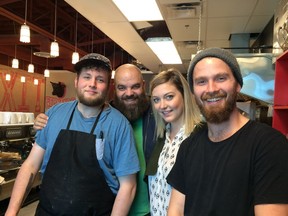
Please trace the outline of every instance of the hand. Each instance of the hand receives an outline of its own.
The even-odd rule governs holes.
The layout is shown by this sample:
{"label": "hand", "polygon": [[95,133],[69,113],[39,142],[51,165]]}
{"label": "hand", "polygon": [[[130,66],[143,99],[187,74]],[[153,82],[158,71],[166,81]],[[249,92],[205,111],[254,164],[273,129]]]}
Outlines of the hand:
{"label": "hand", "polygon": [[37,115],[36,119],[35,117],[33,128],[36,130],[42,130],[46,125],[48,121],[48,116],[47,116],[43,113],[39,113],[41,114]]}

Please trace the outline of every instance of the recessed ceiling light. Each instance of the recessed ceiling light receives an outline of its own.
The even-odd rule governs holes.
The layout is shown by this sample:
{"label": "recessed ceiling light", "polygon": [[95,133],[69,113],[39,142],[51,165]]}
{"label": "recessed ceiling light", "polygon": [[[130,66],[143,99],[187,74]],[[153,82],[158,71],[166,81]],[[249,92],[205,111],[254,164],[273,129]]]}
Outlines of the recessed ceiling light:
{"label": "recessed ceiling light", "polygon": [[163,20],[162,14],[161,13],[155,0],[132,0],[134,1],[128,0],[113,0],[114,3],[128,20],[129,21],[131,22],[136,21],[150,21]]}
{"label": "recessed ceiling light", "polygon": [[167,37],[149,38],[146,41],[147,44],[157,56],[163,64],[182,64],[182,61],[179,55],[174,43],[171,38]]}

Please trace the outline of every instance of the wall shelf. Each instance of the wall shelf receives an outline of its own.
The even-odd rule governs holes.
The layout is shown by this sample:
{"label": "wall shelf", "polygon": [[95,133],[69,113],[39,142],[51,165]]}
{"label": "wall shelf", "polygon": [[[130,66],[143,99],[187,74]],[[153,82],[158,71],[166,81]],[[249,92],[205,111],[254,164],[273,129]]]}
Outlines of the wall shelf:
{"label": "wall shelf", "polygon": [[275,81],[274,102],[274,107],[273,116],[272,127],[278,130],[284,134],[284,135],[288,134],[288,51],[286,51],[276,59],[275,76]]}

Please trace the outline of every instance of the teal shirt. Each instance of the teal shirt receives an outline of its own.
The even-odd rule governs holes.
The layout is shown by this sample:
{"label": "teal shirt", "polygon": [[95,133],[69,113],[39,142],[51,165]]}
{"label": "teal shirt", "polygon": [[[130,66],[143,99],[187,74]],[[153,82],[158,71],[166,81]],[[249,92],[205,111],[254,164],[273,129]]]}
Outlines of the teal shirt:
{"label": "teal shirt", "polygon": [[148,187],[146,182],[144,181],[144,177],[146,168],[146,164],[144,155],[143,146],[143,141],[142,118],[139,118],[138,120],[132,123],[132,126],[134,134],[136,145],[136,150],[139,158],[140,166],[140,170],[137,175],[137,188],[135,197],[132,205],[130,209],[129,216],[143,216],[148,214],[150,210],[149,203]]}

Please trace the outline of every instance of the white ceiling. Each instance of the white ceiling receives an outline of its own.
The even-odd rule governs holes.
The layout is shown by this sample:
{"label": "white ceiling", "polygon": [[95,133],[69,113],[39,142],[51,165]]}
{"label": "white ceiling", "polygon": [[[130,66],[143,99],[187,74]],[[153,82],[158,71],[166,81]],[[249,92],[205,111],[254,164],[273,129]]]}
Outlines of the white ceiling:
{"label": "white ceiling", "polygon": [[[160,61],[150,49],[139,35],[133,26],[123,15],[114,4],[111,0],[64,0],[73,7],[115,42],[153,72],[158,72],[173,66],[177,68],[182,72],[186,72],[191,58],[191,54],[195,54],[197,50],[196,46],[188,46],[186,41],[197,41],[199,36],[199,6],[194,10],[172,10],[173,6],[185,3],[199,2],[199,0],[156,0],[168,27],[172,38],[177,47],[178,51],[183,62],[183,65],[162,65]],[[231,34],[242,33],[261,33],[273,16],[280,0],[202,0],[201,34],[202,48],[215,47],[230,47],[230,43],[229,39]]]}

